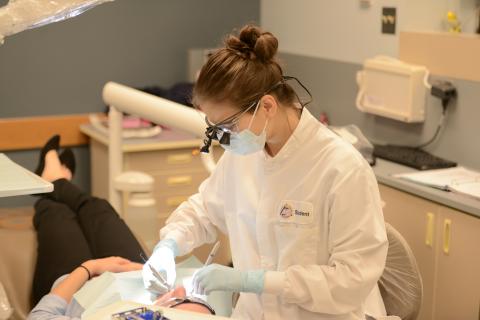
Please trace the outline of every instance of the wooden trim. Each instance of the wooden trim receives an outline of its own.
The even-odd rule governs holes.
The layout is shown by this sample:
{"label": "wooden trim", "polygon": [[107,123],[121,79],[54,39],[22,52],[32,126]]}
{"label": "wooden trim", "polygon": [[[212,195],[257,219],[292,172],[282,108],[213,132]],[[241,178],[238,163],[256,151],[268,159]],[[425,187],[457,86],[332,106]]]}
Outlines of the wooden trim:
{"label": "wooden trim", "polygon": [[50,137],[55,134],[61,134],[61,146],[76,146],[88,144],[88,137],[80,132],[80,125],[88,122],[88,114],[79,114],[77,115],[62,115],[16,118],[8,118],[0,119],[0,151],[6,151],[30,149],[34,149],[41,148]]}
{"label": "wooden trim", "polygon": [[432,74],[474,81],[480,81],[480,36],[471,34],[458,34],[446,33],[424,32],[401,32],[399,40],[399,56],[400,60],[410,63],[426,66]]}

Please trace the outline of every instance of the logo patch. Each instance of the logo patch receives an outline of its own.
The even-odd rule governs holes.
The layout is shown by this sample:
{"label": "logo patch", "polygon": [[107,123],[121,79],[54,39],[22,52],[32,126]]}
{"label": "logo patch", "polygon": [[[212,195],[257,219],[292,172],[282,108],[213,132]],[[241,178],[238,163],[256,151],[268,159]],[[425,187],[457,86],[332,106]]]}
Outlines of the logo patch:
{"label": "logo patch", "polygon": [[310,224],[313,220],[313,204],[309,202],[298,201],[288,200],[284,200],[281,204],[279,210],[279,221],[283,223],[308,224]]}
{"label": "logo patch", "polygon": [[281,217],[287,219],[293,215],[293,211],[291,205],[287,203],[282,207],[280,214]]}

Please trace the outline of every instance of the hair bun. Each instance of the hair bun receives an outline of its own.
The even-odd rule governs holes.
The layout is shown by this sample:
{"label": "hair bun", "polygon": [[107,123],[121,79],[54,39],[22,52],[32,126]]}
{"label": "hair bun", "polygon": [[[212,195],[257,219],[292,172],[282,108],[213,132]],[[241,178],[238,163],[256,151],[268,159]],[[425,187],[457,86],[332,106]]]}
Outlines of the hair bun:
{"label": "hair bun", "polygon": [[231,35],[225,40],[226,47],[235,51],[244,58],[252,60],[256,58],[264,62],[269,62],[273,59],[278,49],[278,39],[269,32],[263,32],[258,26],[248,25],[243,27],[238,37]]}

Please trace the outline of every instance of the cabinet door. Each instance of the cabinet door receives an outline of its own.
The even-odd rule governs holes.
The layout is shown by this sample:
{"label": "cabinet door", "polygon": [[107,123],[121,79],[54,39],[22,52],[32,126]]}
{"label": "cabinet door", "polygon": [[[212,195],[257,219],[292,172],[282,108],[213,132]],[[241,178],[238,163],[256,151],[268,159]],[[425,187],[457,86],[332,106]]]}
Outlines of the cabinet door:
{"label": "cabinet door", "polygon": [[91,187],[91,195],[101,198],[108,199],[109,195],[109,176],[108,153],[108,148],[94,139],[90,139],[90,153]]}
{"label": "cabinet door", "polygon": [[[421,320],[433,320],[433,300],[435,256],[434,229],[434,220],[437,216],[438,206],[437,204],[398,190],[380,184],[380,192],[382,200],[385,202],[384,213],[385,220],[401,233],[408,243],[414,254],[421,273],[424,288],[422,305],[418,319]],[[430,227],[430,239],[427,239],[428,231]],[[428,245],[426,240],[430,240]]]}
{"label": "cabinet door", "polygon": [[479,309],[480,299],[480,219],[450,208],[444,207],[440,207],[440,218],[438,222],[438,239],[440,244],[438,248],[437,273],[437,281],[435,291],[435,305],[434,318],[439,320],[446,319],[452,319],[473,320],[480,319]]}

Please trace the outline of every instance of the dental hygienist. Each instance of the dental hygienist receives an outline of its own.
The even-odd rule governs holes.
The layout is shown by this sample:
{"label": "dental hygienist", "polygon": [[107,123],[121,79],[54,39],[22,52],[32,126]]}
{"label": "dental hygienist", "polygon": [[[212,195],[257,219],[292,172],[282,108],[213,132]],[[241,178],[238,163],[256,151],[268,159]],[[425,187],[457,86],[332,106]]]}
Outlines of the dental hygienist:
{"label": "dental hygienist", "polygon": [[273,35],[254,26],[245,26],[238,36],[231,35],[225,39],[225,47],[216,51],[201,69],[193,94],[193,103],[205,113],[208,126],[204,150],[208,150],[212,139],[218,140],[226,150],[212,175],[200,185],[199,191],[175,210],[160,233],[161,240],[143,270],[145,284],[149,289],[160,288],[149,266],[166,275],[169,283],[175,280],[175,256],[187,254],[202,244],[215,242],[217,228],[229,236],[234,268],[212,264],[198,271],[193,280],[197,292],[207,294],[215,290],[241,292],[233,317],[244,319],[365,319],[367,314],[374,317],[385,315],[384,305],[376,284],[384,268],[388,246],[376,179],[369,165],[356,150],[316,120],[301,102],[291,84],[299,80],[285,76],[275,57],[279,43]]}

